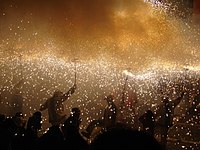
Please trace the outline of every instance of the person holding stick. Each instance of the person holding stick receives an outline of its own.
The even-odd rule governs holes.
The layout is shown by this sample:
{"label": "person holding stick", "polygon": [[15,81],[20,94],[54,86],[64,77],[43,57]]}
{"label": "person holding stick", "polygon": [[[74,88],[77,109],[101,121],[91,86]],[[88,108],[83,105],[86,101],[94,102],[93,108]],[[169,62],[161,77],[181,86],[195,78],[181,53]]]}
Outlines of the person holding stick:
{"label": "person holding stick", "polygon": [[111,94],[109,95],[103,99],[106,100],[107,104],[106,108],[105,106],[104,114],[103,118],[100,118],[96,120],[91,121],[88,126],[87,125],[86,131],[81,132],[83,136],[84,136],[89,139],[90,138],[95,127],[102,127],[103,130],[108,130],[110,128],[114,127],[116,125],[117,115],[117,107],[114,102],[114,95]]}
{"label": "person holding stick", "polygon": [[41,105],[39,110],[42,111],[48,109],[49,120],[49,124],[50,122],[52,126],[57,125],[63,124],[64,122],[67,118],[67,117],[64,113],[64,107],[63,102],[67,100],[75,91],[77,87],[75,83],[67,92],[63,94],[64,93],[58,90],[55,91],[52,97],[46,100],[44,104]]}
{"label": "person holding stick", "polygon": [[155,123],[156,127],[160,129],[161,140],[161,144],[164,150],[166,148],[168,132],[169,128],[172,127],[173,123],[174,113],[174,111],[177,106],[181,101],[182,100],[185,93],[186,92],[182,92],[175,100],[170,100],[169,97],[166,97],[162,96],[162,101],[160,105],[159,105],[155,115]]}
{"label": "person holding stick", "polygon": [[64,109],[63,102],[67,100],[75,91],[77,87],[76,81],[77,83],[77,67],[76,65],[77,59],[74,59],[74,70],[75,74],[74,79],[74,84],[67,92],[63,94],[64,93],[59,90],[56,90],[51,98],[47,99],[45,103],[41,105],[39,110],[42,111],[46,109],[48,109],[49,120],[49,124],[50,122],[52,126],[55,125],[59,125],[64,123],[67,118],[66,114],[64,114]]}

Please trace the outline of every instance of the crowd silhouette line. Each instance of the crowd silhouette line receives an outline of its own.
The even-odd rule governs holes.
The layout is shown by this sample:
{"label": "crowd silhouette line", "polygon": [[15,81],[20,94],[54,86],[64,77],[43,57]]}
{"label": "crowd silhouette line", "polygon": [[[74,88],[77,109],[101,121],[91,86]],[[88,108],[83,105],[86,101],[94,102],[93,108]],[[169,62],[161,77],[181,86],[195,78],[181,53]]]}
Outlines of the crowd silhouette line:
{"label": "crowd silhouette line", "polygon": [[[149,107],[145,113],[138,117],[138,121],[142,124],[142,128],[137,130],[129,127],[126,123],[118,122],[117,117],[118,113],[118,109],[115,103],[115,96],[112,94],[107,95],[104,99],[107,103],[105,108],[103,117],[90,122],[84,131],[80,132],[80,127],[82,120],[81,111],[79,107],[73,107],[68,115],[64,113],[64,109],[63,104],[71,95],[75,93],[77,87],[75,83],[66,93],[56,90],[53,95],[42,104],[39,109],[32,114],[26,122],[23,112],[17,112],[13,117],[8,117],[2,113],[0,116],[0,150],[27,150],[25,149],[35,150],[46,149],[47,147],[59,149],[66,147],[66,149],[87,150],[109,149],[111,147],[115,149],[143,149],[166,150],[168,130],[173,124],[174,110],[184,97],[185,92],[181,92],[179,96],[174,100],[170,100],[169,97],[163,95],[161,103],[157,112],[155,113]],[[42,114],[46,109],[48,112],[48,117],[50,125],[49,129],[41,135],[38,134],[42,127]],[[194,102],[190,110],[191,113],[198,109],[199,101],[199,93],[194,99]],[[159,142],[155,137],[155,128],[160,128],[161,139]],[[101,127],[100,132],[95,137],[91,137],[95,127]]]}

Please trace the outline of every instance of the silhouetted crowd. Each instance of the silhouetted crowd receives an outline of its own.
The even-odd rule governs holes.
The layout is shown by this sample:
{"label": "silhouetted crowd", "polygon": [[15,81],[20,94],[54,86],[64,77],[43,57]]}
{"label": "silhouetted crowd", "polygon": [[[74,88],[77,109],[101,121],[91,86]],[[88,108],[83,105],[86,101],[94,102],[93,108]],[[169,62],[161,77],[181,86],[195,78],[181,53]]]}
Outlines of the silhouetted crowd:
{"label": "silhouetted crowd", "polygon": [[[37,111],[35,111],[26,121],[23,112],[18,112],[12,117],[7,117],[1,113],[0,118],[0,149],[3,150],[43,150],[48,148],[53,149],[85,150],[120,149],[150,149],[157,150],[166,149],[167,137],[168,130],[173,124],[173,118],[174,110],[184,96],[185,92],[182,92],[175,100],[171,100],[167,97],[162,97],[163,100],[158,111],[160,111],[159,115],[154,113],[149,109],[137,119],[142,123],[143,128],[139,130],[131,128],[124,123],[117,120],[117,115],[124,110],[118,110],[114,102],[115,97],[111,94],[105,97],[107,104],[104,111],[104,117],[91,121],[85,130],[85,131],[80,132],[81,116],[81,110],[77,107],[72,108],[69,115],[64,114],[63,103],[66,100],[74,93],[76,89],[75,83],[65,94],[60,91],[55,91],[52,97],[46,100]],[[42,111],[46,110],[48,108],[49,122],[51,125],[48,130],[41,135],[38,134],[42,127]],[[154,135],[154,130],[156,126],[160,126],[161,141],[157,140]],[[191,110],[194,111],[197,107],[197,102],[199,105],[199,93],[194,100],[195,104]],[[101,127],[101,129],[96,135],[92,137],[92,133],[96,127]]]}
{"label": "silhouetted crowd", "polygon": [[7,118],[3,115],[0,116],[0,146],[1,150],[14,150],[18,149],[23,150],[43,150],[48,148],[76,150],[90,150],[107,149],[111,148],[116,149],[153,149],[157,150],[161,149],[159,142],[151,135],[146,132],[134,130],[129,128],[122,124],[118,124],[105,130],[100,133],[90,142],[81,134],[79,130],[80,120],[80,112],[79,108],[72,108],[72,111],[69,117],[65,120],[64,124],[60,125],[52,125],[48,130],[39,137],[38,132],[41,128],[42,124],[41,119],[41,112],[37,111],[28,119],[27,123],[25,122],[24,117],[22,113],[17,113],[13,118]]}

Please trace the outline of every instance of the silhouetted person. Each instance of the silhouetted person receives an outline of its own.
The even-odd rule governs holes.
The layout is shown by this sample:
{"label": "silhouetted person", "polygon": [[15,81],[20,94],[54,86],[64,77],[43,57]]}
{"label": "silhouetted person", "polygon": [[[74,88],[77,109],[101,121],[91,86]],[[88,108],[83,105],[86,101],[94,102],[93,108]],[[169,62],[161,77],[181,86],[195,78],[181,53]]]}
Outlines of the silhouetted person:
{"label": "silhouetted person", "polygon": [[33,132],[37,133],[39,129],[40,131],[42,124],[41,122],[42,120],[41,112],[37,111],[36,112],[35,111],[31,117],[29,117],[27,124],[27,129],[31,129]]}
{"label": "silhouetted person", "polygon": [[18,112],[15,114],[16,115],[12,117],[12,121],[13,123],[9,128],[9,129],[12,133],[11,137],[12,139],[12,149],[15,150],[22,149],[23,147],[24,142],[22,141],[24,141],[25,129],[26,121],[22,112]]}
{"label": "silhouetted person", "polygon": [[143,127],[143,131],[144,131],[152,135],[153,137],[154,135],[155,123],[155,119],[154,114],[151,110],[147,110],[144,114],[139,117],[139,121],[142,123]]}
{"label": "silhouetted person", "polygon": [[116,127],[115,128],[111,128],[108,130],[103,132],[95,137],[93,141],[91,142],[90,147],[91,150],[107,150],[111,149],[116,150],[161,150],[161,147],[158,141],[151,135],[145,132],[141,131],[133,130],[128,128]]}
{"label": "silhouetted person", "polygon": [[101,127],[103,127],[105,129],[111,128],[111,127],[115,126],[116,122],[117,114],[117,108],[114,102],[114,98],[113,95],[111,95],[107,96],[104,100],[108,101],[107,102],[107,105],[104,111],[104,114],[103,119],[94,120],[87,126],[86,131],[87,132],[82,132],[82,133],[85,137],[90,138],[91,135],[94,128],[98,126]]}
{"label": "silhouetted person", "polygon": [[55,91],[53,95],[53,97],[52,97],[48,99],[47,99],[45,103],[41,105],[40,110],[41,111],[46,110],[44,109],[48,109],[49,121],[52,125],[58,125],[64,123],[64,122],[66,119],[66,114],[64,113],[64,109],[63,102],[67,100],[75,91],[76,87],[76,84],[74,84],[72,88],[71,88],[65,93],[64,94],[60,91]]}
{"label": "silhouetted person", "polygon": [[79,108],[78,107],[74,107],[74,109],[73,107],[70,113],[70,116],[68,117],[64,123],[64,127],[67,128],[72,126],[77,129],[78,132],[79,130],[79,129],[81,122],[80,113],[81,113]]}
{"label": "silhouetted person", "polygon": [[163,147],[164,150],[166,148],[167,140],[168,131],[169,129],[173,124],[174,110],[178,104],[179,104],[182,99],[184,95],[184,92],[182,92],[180,96],[176,99],[172,101],[170,101],[168,97],[163,97],[163,98],[162,102],[157,111],[156,116],[157,114],[156,121],[156,126],[160,129],[161,139],[161,143]]}
{"label": "silhouetted person", "polygon": [[70,115],[64,123],[64,126],[62,126],[62,129],[64,137],[64,145],[63,147],[67,148],[65,149],[74,150],[87,150],[89,149],[89,145],[85,139],[80,135],[79,130],[80,125],[81,121],[80,114],[80,109],[76,107],[75,107],[73,108],[72,109]]}
{"label": "silhouetted person", "polygon": [[190,110],[190,114],[193,115],[198,115],[199,117],[200,113],[200,91],[198,90],[195,97],[194,98],[192,102],[192,104]]}
{"label": "silhouetted person", "polygon": [[36,150],[54,149],[59,150],[63,148],[63,145],[64,139],[62,131],[60,130],[60,126],[58,125],[54,125],[50,127],[49,130],[40,137],[39,137]]}
{"label": "silhouetted person", "polygon": [[127,124],[127,125],[131,124],[134,125],[136,120],[136,111],[138,100],[136,92],[135,92],[132,90],[127,90],[127,91],[122,94],[124,94],[122,98],[122,101],[120,109],[121,110],[120,112],[122,113],[118,114],[119,116],[119,121]]}
{"label": "silhouetted person", "polygon": [[25,98],[22,93],[22,89],[24,82],[23,78],[22,80],[21,80],[16,84],[14,85],[11,97],[10,104],[11,108],[10,109],[10,116],[12,116],[16,114],[18,112],[23,112],[23,102]]}
{"label": "silhouetted person", "polygon": [[4,114],[0,114],[0,149],[3,150],[7,150],[11,149],[11,134],[9,130],[9,126],[7,122],[6,116]]}
{"label": "silhouetted person", "polygon": [[37,111],[36,112],[35,111],[31,117],[29,117],[27,124],[25,135],[24,144],[24,148],[27,149],[34,150],[36,147],[36,145],[38,141],[38,131],[41,129],[42,123],[41,124],[42,119],[41,112]]}

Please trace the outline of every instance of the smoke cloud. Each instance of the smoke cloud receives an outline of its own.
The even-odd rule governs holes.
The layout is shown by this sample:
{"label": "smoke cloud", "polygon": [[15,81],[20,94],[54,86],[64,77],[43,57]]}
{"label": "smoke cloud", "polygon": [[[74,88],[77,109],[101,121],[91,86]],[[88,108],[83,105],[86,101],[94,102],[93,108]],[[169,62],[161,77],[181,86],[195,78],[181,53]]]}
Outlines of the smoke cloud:
{"label": "smoke cloud", "polygon": [[[100,55],[107,55],[120,60],[120,63],[126,63],[134,61],[134,65],[140,68],[146,64],[155,60],[161,60],[169,62],[184,63],[186,61],[195,61],[199,53],[197,50],[199,46],[197,43],[199,38],[197,29],[192,27],[179,18],[170,16],[163,9],[153,8],[151,4],[146,3],[142,0],[55,0],[44,1],[36,0],[19,0],[15,1],[9,0],[1,0],[0,13],[1,37],[1,49],[14,54],[22,52],[31,57],[48,51],[59,57],[78,57],[82,59],[94,59]],[[190,52],[192,48],[193,53]]]}

